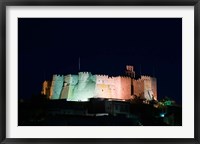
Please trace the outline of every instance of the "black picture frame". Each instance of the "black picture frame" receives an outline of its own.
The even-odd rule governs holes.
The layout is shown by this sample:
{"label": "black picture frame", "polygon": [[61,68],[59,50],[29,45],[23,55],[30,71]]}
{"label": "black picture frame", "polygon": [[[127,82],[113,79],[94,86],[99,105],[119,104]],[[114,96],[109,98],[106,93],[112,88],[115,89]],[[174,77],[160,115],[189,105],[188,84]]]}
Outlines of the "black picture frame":
{"label": "black picture frame", "polygon": [[[200,79],[199,78],[199,74],[200,66],[199,68],[200,54],[200,21],[200,4],[199,0],[0,0],[0,71],[1,69],[0,78],[0,142],[3,143],[21,143],[19,144],[28,143],[87,143],[130,143],[175,143],[196,144],[200,143],[200,136],[199,131],[200,127],[199,123],[200,109],[199,103],[200,103],[199,95],[199,91],[198,87]],[[194,133],[194,138],[151,138],[143,138],[113,139],[115,138],[103,139],[99,138],[93,139],[86,138],[86,139],[81,138],[79,139],[70,138],[64,139],[65,138],[59,139],[55,138],[51,139],[42,138],[30,139],[25,138],[25,139],[19,138],[21,139],[11,138],[6,138],[6,6],[64,6],[62,5],[71,6],[194,6],[195,8],[195,31],[194,29],[195,35],[195,40],[194,38],[195,46],[195,88],[194,86],[195,91],[194,104],[195,102],[194,109],[194,122],[195,126]]]}

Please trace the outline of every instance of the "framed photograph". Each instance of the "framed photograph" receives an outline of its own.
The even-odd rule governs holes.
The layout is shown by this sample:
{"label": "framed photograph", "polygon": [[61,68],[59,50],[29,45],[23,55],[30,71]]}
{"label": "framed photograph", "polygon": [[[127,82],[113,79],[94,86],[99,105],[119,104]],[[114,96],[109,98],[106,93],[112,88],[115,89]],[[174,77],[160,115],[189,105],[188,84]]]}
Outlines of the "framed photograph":
{"label": "framed photograph", "polygon": [[0,142],[5,143],[79,143],[85,142],[106,143],[136,143],[140,142],[149,143],[199,143],[199,109],[198,74],[199,68],[198,64],[199,58],[199,1],[167,1],[140,1],[134,0],[116,1],[70,1],[66,0],[56,1],[51,0],[31,1],[17,1],[0,1],[1,19],[1,33],[0,37],[1,49],[1,74],[0,89],[1,93],[0,100],[1,104],[0,127]]}

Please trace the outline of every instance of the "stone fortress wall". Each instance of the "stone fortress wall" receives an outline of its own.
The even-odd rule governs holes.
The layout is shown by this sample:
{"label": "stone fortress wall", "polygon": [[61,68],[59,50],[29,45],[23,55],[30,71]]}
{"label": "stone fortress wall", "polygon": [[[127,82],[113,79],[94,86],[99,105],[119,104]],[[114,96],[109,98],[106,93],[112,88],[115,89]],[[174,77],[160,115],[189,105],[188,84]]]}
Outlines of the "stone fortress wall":
{"label": "stone fortress wall", "polygon": [[[79,72],[78,75],[72,75],[70,74],[65,76],[63,75],[53,75],[53,77],[52,82],[48,81],[44,81],[42,90],[42,94],[47,95],[49,99],[65,99],[68,101],[88,101],[89,98],[95,98],[93,97],[104,98],[118,99],[125,100],[131,99],[134,97],[132,96],[137,96],[147,100],[151,100],[153,99],[157,100],[157,83],[156,78],[155,78],[148,76],[140,76],[142,77],[138,79],[134,79],[135,73],[132,66],[127,66],[127,71],[130,76],[124,76],[110,77],[107,75],[93,75],[89,72]],[[133,90],[130,89],[133,84]]]}

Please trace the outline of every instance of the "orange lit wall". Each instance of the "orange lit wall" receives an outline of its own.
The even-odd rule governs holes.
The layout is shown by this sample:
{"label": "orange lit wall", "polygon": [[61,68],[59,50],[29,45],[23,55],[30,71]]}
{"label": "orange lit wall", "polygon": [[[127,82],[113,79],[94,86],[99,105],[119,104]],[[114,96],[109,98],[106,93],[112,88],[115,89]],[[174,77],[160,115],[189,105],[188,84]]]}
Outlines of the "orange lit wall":
{"label": "orange lit wall", "polygon": [[152,90],[154,95],[155,100],[157,100],[157,82],[156,78],[152,78],[151,82],[152,86]]}
{"label": "orange lit wall", "polygon": [[116,77],[112,77],[97,75],[96,78],[96,83],[95,96],[97,97],[106,98],[123,99],[130,99],[131,97],[131,78],[125,77],[119,77],[121,76]]}
{"label": "orange lit wall", "polygon": [[139,79],[140,80],[133,80],[134,94],[134,95],[139,96],[141,96],[141,98],[144,94],[144,84],[143,80]]}
{"label": "orange lit wall", "polygon": [[112,98],[114,93],[111,91],[113,91],[112,87],[113,85],[113,81],[112,83],[113,79],[112,78],[108,78],[108,76],[104,75],[96,75],[96,81],[95,92],[94,97],[107,98]]}
{"label": "orange lit wall", "polygon": [[46,95],[49,99],[50,95],[51,81],[44,81],[43,83],[43,87],[41,93],[41,94]]}
{"label": "orange lit wall", "polygon": [[137,80],[133,80],[134,88],[134,95],[139,96],[145,99],[149,99],[149,97],[148,92],[152,92],[155,100],[157,100],[157,87],[156,78],[154,78],[147,76],[141,76],[141,78]]}
{"label": "orange lit wall", "polygon": [[131,99],[132,98],[131,95],[131,78],[127,77],[122,77],[121,80],[121,95],[124,97],[121,99]]}

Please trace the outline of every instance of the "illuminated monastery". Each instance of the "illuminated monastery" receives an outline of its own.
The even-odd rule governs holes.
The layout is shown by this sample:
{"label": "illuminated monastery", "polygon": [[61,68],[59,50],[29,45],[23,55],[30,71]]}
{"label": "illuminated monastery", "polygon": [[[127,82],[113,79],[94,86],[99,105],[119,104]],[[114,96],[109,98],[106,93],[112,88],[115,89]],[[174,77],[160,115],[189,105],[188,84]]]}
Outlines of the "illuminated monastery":
{"label": "illuminated monastery", "polygon": [[150,100],[157,100],[157,81],[155,77],[146,76],[142,76],[138,79],[135,79],[135,72],[133,66],[126,66],[126,77],[124,76],[110,77],[107,75],[93,75],[89,72],[79,72],[78,75],[73,75],[69,74],[64,76],[65,75],[53,75],[53,77],[52,81],[44,81],[43,83],[42,94],[47,96],[50,99],[65,99],[68,101],[88,101],[90,97],[91,98],[103,98],[123,100],[127,100],[132,99],[137,96],[143,99]]}

